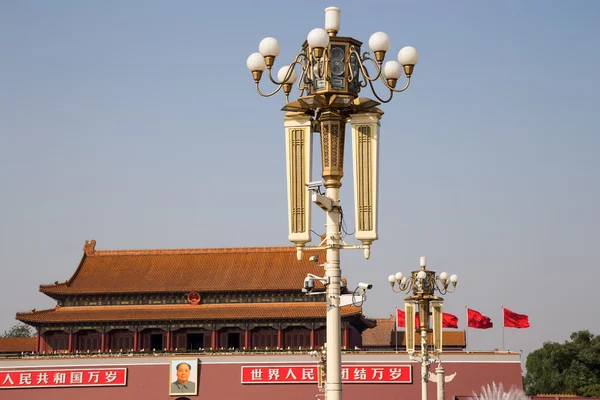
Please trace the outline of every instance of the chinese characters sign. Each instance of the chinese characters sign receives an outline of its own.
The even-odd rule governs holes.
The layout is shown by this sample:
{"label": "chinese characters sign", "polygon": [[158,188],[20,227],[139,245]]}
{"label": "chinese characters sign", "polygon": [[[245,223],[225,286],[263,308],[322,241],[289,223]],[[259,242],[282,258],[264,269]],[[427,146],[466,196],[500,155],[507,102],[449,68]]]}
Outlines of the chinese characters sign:
{"label": "chinese characters sign", "polygon": [[21,388],[65,387],[102,386],[126,386],[127,368],[111,368],[109,369],[84,369],[40,370],[4,371],[0,370],[0,389]]}
{"label": "chinese characters sign", "polygon": [[[259,366],[242,366],[242,384],[289,383],[317,383],[317,366],[312,365],[304,366]],[[350,366],[342,366],[342,383],[412,383],[412,371],[410,365],[352,365]]]}

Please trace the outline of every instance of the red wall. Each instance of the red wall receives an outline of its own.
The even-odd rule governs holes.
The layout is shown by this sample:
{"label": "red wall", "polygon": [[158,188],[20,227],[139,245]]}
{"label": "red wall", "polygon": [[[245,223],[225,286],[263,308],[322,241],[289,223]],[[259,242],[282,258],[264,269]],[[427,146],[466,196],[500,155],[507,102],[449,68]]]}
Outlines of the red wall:
{"label": "red wall", "polygon": [[[118,366],[128,368],[128,384],[124,387],[19,389],[0,389],[0,400],[75,400],[176,399],[178,396],[169,396],[169,357],[114,357],[108,358],[0,360],[0,371],[23,369],[24,365],[31,369],[53,368],[51,369]],[[208,398],[223,399],[266,399],[307,400],[319,393],[315,384],[263,384],[241,385],[241,365],[275,365],[283,363],[295,363],[310,364],[314,362],[304,355],[296,356],[202,356],[199,363],[198,396],[186,396],[192,399]],[[504,355],[473,356],[462,354],[447,357],[444,366],[447,375],[458,373],[452,381],[446,384],[446,399],[452,399],[454,395],[471,395],[473,391],[480,393],[482,384],[501,383],[508,389],[513,385],[521,386],[521,366],[518,354]],[[342,397],[346,400],[363,400],[367,398],[384,398],[421,399],[420,365],[409,362],[405,355],[393,354],[386,355],[367,353],[344,358],[343,364],[398,363],[412,365],[413,384],[344,384]],[[436,400],[436,383],[429,382],[429,399]],[[430,370],[434,374],[435,364]]]}

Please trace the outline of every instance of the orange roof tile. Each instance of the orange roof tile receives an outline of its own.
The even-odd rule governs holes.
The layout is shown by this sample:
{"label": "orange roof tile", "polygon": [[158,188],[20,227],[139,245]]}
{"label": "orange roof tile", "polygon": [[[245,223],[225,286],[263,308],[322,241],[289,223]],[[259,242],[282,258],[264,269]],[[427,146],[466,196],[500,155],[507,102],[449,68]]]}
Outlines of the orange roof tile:
{"label": "orange roof tile", "polygon": [[[392,347],[396,345],[396,339],[394,335],[395,330],[394,327],[395,322],[393,316],[390,318],[376,319],[377,324],[374,328],[365,330],[362,337],[364,347]],[[448,330],[444,329],[442,343],[443,347],[465,347],[466,343],[465,331],[455,330]],[[398,346],[405,346],[405,331],[397,331],[397,342]],[[428,340],[430,344],[432,341],[432,334],[428,333]]]}
{"label": "orange roof tile", "polygon": [[[28,323],[70,323],[74,322],[143,321],[159,321],[163,320],[176,321],[194,320],[211,321],[225,320],[274,319],[306,319],[325,318],[326,306],[324,302],[298,302],[296,303],[239,303],[192,305],[159,305],[127,306],[90,306],[58,307],[52,309],[30,312],[18,313],[16,317],[20,321]],[[362,315],[362,307],[343,307],[341,316]]]}
{"label": "orange roof tile", "polygon": [[[40,286],[40,291],[49,295],[125,293],[178,292],[261,291],[299,291],[307,273],[324,275],[323,268],[308,260],[306,254],[302,261],[296,260],[296,249],[291,247],[237,248],[150,250],[110,250],[98,251],[94,248],[95,240],[88,244],[86,240],[85,253],[77,269],[71,278],[66,282]],[[310,251],[310,255],[319,253],[321,261],[325,259],[325,250]]]}
{"label": "orange roof tile", "polygon": [[30,352],[35,350],[36,344],[36,338],[11,337],[12,338],[0,338],[0,354],[5,353],[11,353]]}
{"label": "orange roof tile", "polygon": [[362,345],[365,347],[389,347],[392,341],[394,325],[394,320],[389,318],[385,318],[381,319],[375,319],[376,323],[376,326],[370,329],[365,330],[362,334]]}

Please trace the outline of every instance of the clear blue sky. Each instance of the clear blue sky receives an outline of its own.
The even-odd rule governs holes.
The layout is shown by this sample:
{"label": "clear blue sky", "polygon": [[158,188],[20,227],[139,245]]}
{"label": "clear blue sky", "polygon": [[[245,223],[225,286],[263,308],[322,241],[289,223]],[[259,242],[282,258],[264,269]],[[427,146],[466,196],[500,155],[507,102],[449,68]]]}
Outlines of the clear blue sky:
{"label": "clear blue sky", "polygon": [[[497,327],[487,331],[469,330],[470,349],[492,349],[502,344],[500,304],[530,316],[531,329],[505,331],[506,349],[531,351],[547,340],[564,341],[573,330],[588,329],[600,335],[595,289],[598,285],[600,205],[599,117],[600,1],[534,1],[330,2],[158,1],[47,2],[0,1],[0,263],[2,283],[0,294],[0,332],[14,324],[16,311],[54,306],[54,302],[37,292],[39,284],[68,279],[77,268],[85,239],[96,239],[98,249],[259,246],[287,245],[286,192],[282,111],[283,96],[264,99],[257,95],[245,62],[264,36],[277,36],[283,49],[276,68],[291,60],[311,29],[324,26],[324,8],[332,4],[342,8],[341,34],[367,42],[373,31],[386,31],[392,39],[391,60],[403,45],[417,46],[421,57],[410,89],[382,108],[380,237],[368,262],[357,252],[344,252],[342,270],[351,282],[368,281],[375,285],[364,308],[367,317],[387,317],[403,299],[389,290],[388,274],[416,269],[421,255],[427,255],[432,269],[460,275],[458,292],[446,297],[445,310],[457,314],[463,329],[465,304],[491,317]],[[351,166],[348,161],[342,194],[346,210],[352,210]],[[321,232],[325,217],[315,208],[314,229]],[[354,223],[350,216],[347,229],[352,232]]]}

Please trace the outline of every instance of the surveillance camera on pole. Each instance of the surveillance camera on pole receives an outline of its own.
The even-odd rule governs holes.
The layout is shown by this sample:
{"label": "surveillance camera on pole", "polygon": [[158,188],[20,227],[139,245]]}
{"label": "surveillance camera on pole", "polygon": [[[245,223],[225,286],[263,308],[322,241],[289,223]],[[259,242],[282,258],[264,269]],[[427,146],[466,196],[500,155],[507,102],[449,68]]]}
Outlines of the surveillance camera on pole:
{"label": "surveillance camera on pole", "polygon": [[314,289],[314,280],[310,277],[307,276],[304,280],[304,285],[302,289],[302,292],[307,294],[312,292]]}
{"label": "surveillance camera on pole", "polygon": [[313,182],[308,182],[305,184],[308,190],[318,193],[321,193],[320,189],[323,184],[323,181],[311,181]]}

